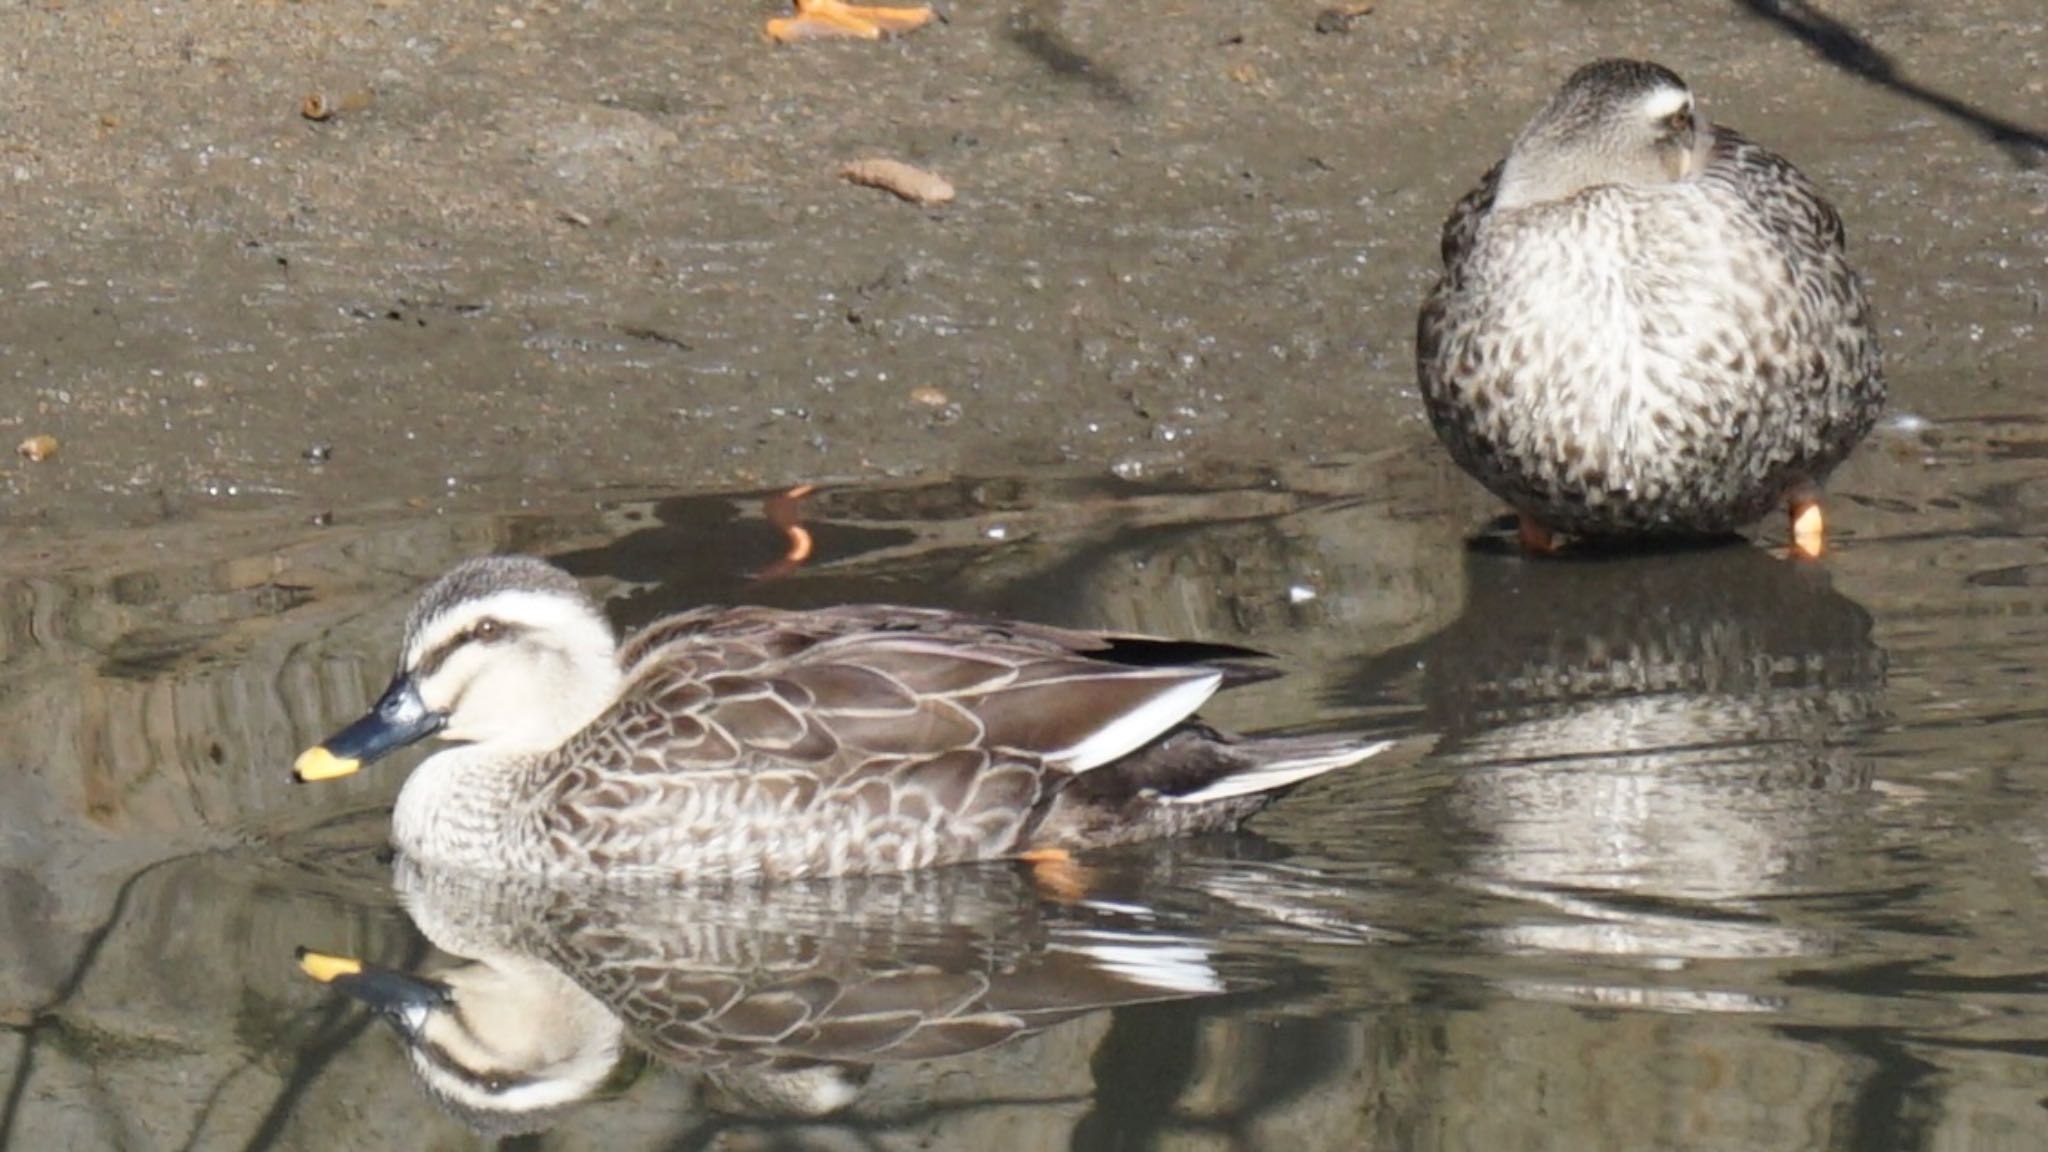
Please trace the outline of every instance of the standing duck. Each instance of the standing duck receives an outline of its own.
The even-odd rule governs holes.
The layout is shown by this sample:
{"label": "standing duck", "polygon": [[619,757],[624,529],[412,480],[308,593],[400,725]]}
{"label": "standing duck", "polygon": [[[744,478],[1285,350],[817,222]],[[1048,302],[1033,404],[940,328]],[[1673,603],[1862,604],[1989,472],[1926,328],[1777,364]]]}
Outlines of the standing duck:
{"label": "standing duck", "polygon": [[1445,272],[1420,311],[1417,342],[1419,383],[1434,430],[1460,465],[1518,512],[1524,548],[1548,552],[1558,533],[1595,539],[1710,537],[1734,532],[1781,505],[1791,513],[1795,549],[1817,556],[1823,537],[1817,487],[1870,430],[1885,402],[1879,351],[1862,282],[1846,262],[1844,228],[1835,210],[1791,163],[1729,129],[1696,120],[1693,93],[1679,76],[1654,62],[1604,59],[1578,69],[1450,215],[1440,240]]}
{"label": "standing duck", "polygon": [[293,771],[301,781],[335,778],[429,735],[460,743],[430,757],[408,777],[393,814],[394,843],[420,865],[551,877],[686,880],[738,877],[786,878],[904,870],[971,860],[1016,858],[1054,864],[1083,849],[1234,827],[1295,783],[1372,757],[1388,745],[1350,737],[1238,738],[1201,724],[1193,713],[1224,685],[1267,678],[1246,649],[1054,628],[924,609],[869,604],[797,612],[755,607],[701,608],[654,622],[620,646],[602,612],[566,572],[533,557],[497,556],[465,561],[425,589],[406,622],[397,674],[370,713],[299,757]]}

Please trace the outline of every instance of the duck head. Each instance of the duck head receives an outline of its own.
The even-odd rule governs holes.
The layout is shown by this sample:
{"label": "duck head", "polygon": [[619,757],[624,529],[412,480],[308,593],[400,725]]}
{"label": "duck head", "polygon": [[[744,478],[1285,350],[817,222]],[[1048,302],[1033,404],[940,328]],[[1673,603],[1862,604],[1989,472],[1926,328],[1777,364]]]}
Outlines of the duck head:
{"label": "duck head", "polygon": [[1505,161],[1495,202],[1497,208],[1511,208],[1563,199],[1585,189],[1605,185],[1654,185],[1687,179],[1703,165],[1713,131],[1696,119],[1694,96],[1683,80],[1668,68],[1646,61],[1607,59],[1580,67],[1518,136]]}
{"label": "duck head", "polygon": [[615,635],[599,608],[567,573],[531,556],[497,556],[474,559],[457,566],[426,589],[408,617],[397,673],[370,712],[298,757],[293,775],[303,782],[344,776],[388,753],[429,736],[486,746],[507,755],[551,749],[590,721],[615,697],[620,682]]}

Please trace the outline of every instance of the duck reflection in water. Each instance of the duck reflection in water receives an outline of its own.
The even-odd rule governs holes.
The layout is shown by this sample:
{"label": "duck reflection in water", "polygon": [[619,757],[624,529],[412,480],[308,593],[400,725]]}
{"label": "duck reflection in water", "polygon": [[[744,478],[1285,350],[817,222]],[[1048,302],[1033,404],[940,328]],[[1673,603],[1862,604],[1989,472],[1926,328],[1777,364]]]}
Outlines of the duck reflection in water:
{"label": "duck reflection in water", "polygon": [[679,889],[549,886],[516,878],[430,872],[401,859],[396,880],[405,906],[430,943],[452,957],[413,974],[318,952],[301,952],[305,972],[360,999],[396,1026],[417,1079],[436,1101],[481,1134],[507,1135],[551,1128],[580,1102],[629,1085],[647,1054],[681,1068],[701,1070],[706,1100],[715,1110],[770,1119],[812,1119],[853,1104],[874,1066],[962,1056],[1110,1007],[1214,996],[1226,990],[1210,940],[1124,895],[1109,869],[1093,874],[1108,890],[1081,900],[1048,901],[1028,871],[994,864],[769,886],[738,884]]}
{"label": "duck reflection in water", "polygon": [[1886,664],[1867,611],[1833,589],[1825,570],[1775,559],[1756,548],[1727,547],[1576,561],[1529,562],[1475,548],[1467,554],[1468,603],[1453,626],[1388,660],[1422,664],[1425,705],[1453,780],[1434,822],[1459,859],[1451,866],[1465,884],[1550,909],[1493,930],[1501,948],[1647,959],[1806,954],[1819,946],[1808,930],[1777,921],[1757,900],[1848,882],[1829,870],[1855,868],[1873,776],[1854,739],[1881,717]]}

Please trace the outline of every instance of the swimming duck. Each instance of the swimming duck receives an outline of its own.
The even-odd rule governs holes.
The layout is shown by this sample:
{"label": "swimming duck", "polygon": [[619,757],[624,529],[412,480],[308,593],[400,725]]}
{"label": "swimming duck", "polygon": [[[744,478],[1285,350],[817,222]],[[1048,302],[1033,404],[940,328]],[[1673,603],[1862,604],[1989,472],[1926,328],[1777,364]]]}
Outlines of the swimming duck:
{"label": "swimming duck", "polygon": [[1814,555],[1822,546],[1817,487],[1871,429],[1885,400],[1877,341],[1862,283],[1846,261],[1844,228],[1835,210],[1791,163],[1725,127],[1697,120],[1693,93],[1675,73],[1653,62],[1605,59],[1579,68],[1449,216],[1440,239],[1445,272],[1420,311],[1418,380],[1433,428],[1461,466],[1519,512],[1524,547],[1547,551],[1556,532],[1592,538],[1699,537],[1730,533],[1783,504],[1793,516],[1795,547]]}
{"label": "swimming duck", "polygon": [[497,556],[464,561],[426,589],[406,620],[397,674],[370,713],[297,758],[293,774],[302,781],[335,778],[428,735],[460,743],[425,760],[405,782],[393,816],[393,840],[402,853],[428,865],[529,874],[677,879],[729,876],[789,877],[900,870],[1001,856],[1054,861],[1075,850],[1235,826],[1294,783],[1368,758],[1388,745],[1349,737],[1237,738],[1201,724],[1193,712],[1221,688],[1269,674],[1244,662],[1250,650],[990,620],[947,611],[867,604],[798,612],[759,607],[701,608],[654,622],[620,646],[602,612],[566,572],[533,557]]}

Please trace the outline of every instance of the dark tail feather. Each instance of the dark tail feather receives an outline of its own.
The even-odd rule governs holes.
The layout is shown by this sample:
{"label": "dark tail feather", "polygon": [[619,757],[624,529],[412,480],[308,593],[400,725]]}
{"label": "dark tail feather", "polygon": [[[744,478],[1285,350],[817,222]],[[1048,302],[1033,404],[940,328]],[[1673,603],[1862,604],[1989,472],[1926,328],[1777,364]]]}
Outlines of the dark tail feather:
{"label": "dark tail feather", "polygon": [[1038,823],[1021,839],[1020,850],[1051,848],[1081,849],[1234,827],[1292,786],[1316,776],[1366,760],[1390,747],[1393,741],[1366,740],[1353,736],[1237,737],[1192,724],[1121,759],[1073,778],[1051,801]]}
{"label": "dark tail feather", "polygon": [[1158,795],[1160,803],[1183,806],[1206,804],[1229,799],[1275,792],[1330,771],[1357,764],[1387,749],[1394,741],[1363,741],[1353,737],[1302,737],[1294,738],[1270,738],[1237,744],[1233,749],[1242,763],[1192,789]]}

